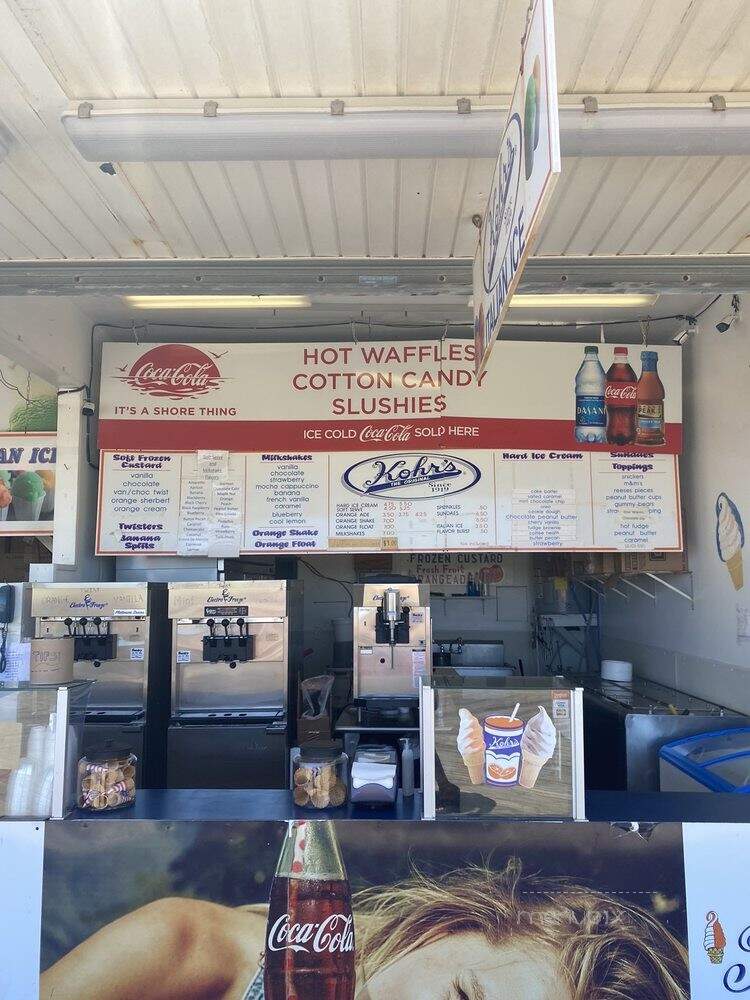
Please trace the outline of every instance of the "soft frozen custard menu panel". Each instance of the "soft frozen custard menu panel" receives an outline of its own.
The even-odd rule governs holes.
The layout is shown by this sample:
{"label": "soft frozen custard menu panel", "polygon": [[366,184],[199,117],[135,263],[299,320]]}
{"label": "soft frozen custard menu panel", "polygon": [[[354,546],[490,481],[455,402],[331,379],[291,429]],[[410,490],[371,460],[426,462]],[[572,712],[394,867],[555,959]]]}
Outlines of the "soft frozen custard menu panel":
{"label": "soft frozen custard menu panel", "polygon": [[572,751],[573,713],[572,691],[565,689],[447,689],[437,687],[435,691],[435,741],[436,815],[490,815],[516,817],[568,817],[573,815],[573,755]]}

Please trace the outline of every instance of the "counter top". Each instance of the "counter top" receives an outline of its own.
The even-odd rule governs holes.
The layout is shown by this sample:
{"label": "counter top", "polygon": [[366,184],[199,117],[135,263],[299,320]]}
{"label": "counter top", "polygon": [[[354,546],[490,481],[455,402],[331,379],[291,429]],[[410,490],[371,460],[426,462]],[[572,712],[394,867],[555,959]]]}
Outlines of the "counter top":
{"label": "counter top", "polygon": [[[133,807],[99,814],[75,810],[64,821],[144,820],[161,821],[245,821],[329,818],[335,819],[402,820],[419,820],[421,816],[421,797],[418,792],[412,799],[404,799],[400,792],[397,803],[390,807],[349,804],[339,809],[312,811],[295,807],[289,790],[220,790],[200,789],[146,790],[140,789]],[[624,823],[636,821],[641,823],[680,822],[750,823],[750,796],[718,793],[674,793],[652,792],[641,793],[590,791],[586,795],[586,815],[590,821]],[[516,818],[497,822],[519,822]],[[450,819],[442,821],[459,822],[463,820]]]}

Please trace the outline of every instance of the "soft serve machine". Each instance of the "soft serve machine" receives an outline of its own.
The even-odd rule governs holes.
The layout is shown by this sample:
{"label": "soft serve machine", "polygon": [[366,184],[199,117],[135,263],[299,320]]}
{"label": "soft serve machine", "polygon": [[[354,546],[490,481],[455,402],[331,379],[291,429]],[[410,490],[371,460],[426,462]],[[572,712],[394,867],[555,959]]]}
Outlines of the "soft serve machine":
{"label": "soft serve machine", "polygon": [[296,715],[296,681],[299,674],[302,642],[302,615],[301,584],[282,580],[260,580],[204,583],[173,583],[169,585],[168,613],[172,628],[172,673],[171,718],[168,735],[168,786],[191,788],[284,788],[289,744]]}
{"label": "soft serve machine", "polygon": [[[345,733],[345,747],[353,759],[351,771],[351,801],[394,802],[398,791],[398,754],[393,741],[416,737],[419,731],[418,704],[420,678],[430,675],[432,644],[428,586],[386,579],[382,582],[368,582],[362,588],[358,603],[354,608],[353,687],[356,721],[351,727],[339,726]],[[392,742],[380,742],[385,738]]]}
{"label": "soft serve machine", "polygon": [[74,679],[94,681],[86,712],[82,753],[95,753],[125,746],[135,753],[139,761],[137,783],[150,787],[163,787],[165,778],[166,734],[169,681],[168,632],[166,626],[166,586],[160,584],[126,583],[73,584],[35,583],[31,586],[30,610],[33,635],[38,639],[72,637],[74,642]]}
{"label": "soft serve machine", "polygon": [[391,702],[395,699],[419,699],[419,678],[429,673],[432,645],[428,585],[395,582],[391,583],[366,583],[362,589],[359,605],[354,608],[354,657],[353,690],[355,699],[365,699],[369,702]]}

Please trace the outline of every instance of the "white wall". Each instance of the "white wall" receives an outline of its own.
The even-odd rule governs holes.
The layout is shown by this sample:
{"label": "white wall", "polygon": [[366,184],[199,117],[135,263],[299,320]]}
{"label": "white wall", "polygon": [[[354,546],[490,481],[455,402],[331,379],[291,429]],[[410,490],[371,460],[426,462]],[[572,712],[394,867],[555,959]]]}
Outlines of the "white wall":
{"label": "white wall", "polygon": [[[737,592],[717,552],[715,507],[718,493],[725,492],[735,502],[744,520],[745,530],[750,534],[750,322],[748,315],[723,335],[714,329],[718,319],[729,310],[729,296],[724,296],[700,320],[698,335],[684,346],[684,452],[681,462],[681,478],[686,521],[688,551],[695,607],[657,586],[656,604],[634,592],[629,603],[612,594],[604,604],[603,654],[632,659],[638,674],[750,714],[750,641],[738,637],[738,616],[750,611],[750,536],[744,550],[745,585]],[[679,577],[670,580],[689,589],[690,579]]]}

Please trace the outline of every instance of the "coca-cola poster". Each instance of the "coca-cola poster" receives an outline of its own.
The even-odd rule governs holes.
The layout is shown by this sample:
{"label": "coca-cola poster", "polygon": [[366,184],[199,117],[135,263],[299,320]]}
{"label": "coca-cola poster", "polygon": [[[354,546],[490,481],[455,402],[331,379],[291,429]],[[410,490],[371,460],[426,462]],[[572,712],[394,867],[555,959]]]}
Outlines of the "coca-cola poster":
{"label": "coca-cola poster", "polygon": [[[641,349],[630,346],[628,361],[634,379],[600,378],[611,370],[615,345],[597,346],[600,371],[591,363],[580,380],[580,369],[587,356],[583,344],[498,342],[483,373],[475,374],[475,346],[471,340],[446,339],[417,341],[326,343],[104,343],[102,355],[99,433],[100,448],[117,451],[218,449],[247,452],[299,450],[317,452],[392,450],[516,449],[605,451],[613,447],[630,452],[653,448],[666,455],[681,451],[681,350],[674,345],[659,347],[657,373],[664,392],[661,398]],[[616,405],[618,394],[640,409],[640,434],[607,433],[607,412]]]}
{"label": "coca-cola poster", "polygon": [[[242,1000],[248,998],[321,1000],[411,1000],[415,997],[534,997],[540,1000],[616,996],[625,1000],[686,1000],[690,995],[688,967],[688,923],[681,826],[667,823],[639,833],[608,824],[410,822],[308,819],[293,827],[284,822],[180,822],[116,821],[51,823],[46,827],[39,996],[45,1000],[61,997]],[[726,914],[727,936],[735,927]]]}

